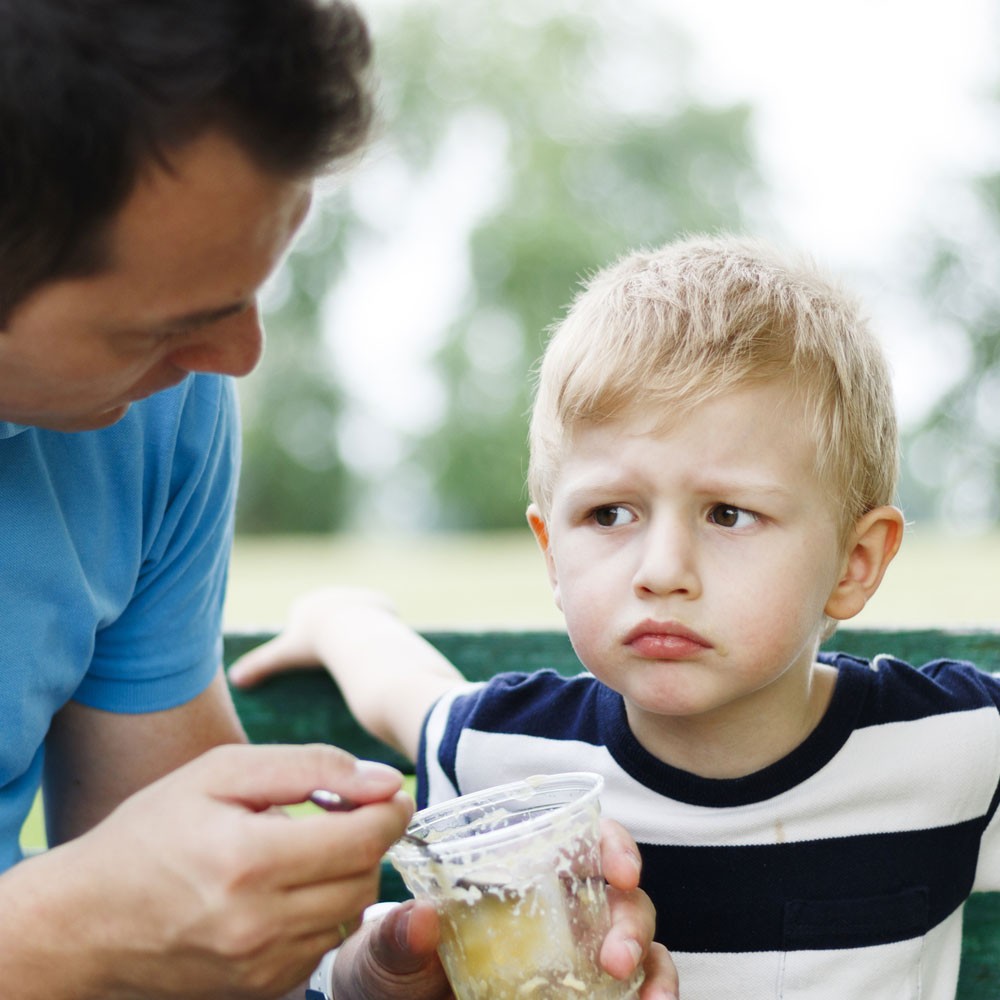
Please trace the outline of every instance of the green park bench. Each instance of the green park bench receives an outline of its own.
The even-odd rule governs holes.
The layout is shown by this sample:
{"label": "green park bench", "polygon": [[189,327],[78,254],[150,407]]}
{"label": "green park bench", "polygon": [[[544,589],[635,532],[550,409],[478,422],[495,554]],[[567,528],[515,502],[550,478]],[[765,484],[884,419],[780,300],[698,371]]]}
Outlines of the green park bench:
{"label": "green park bench", "polygon": [[[412,774],[410,763],[360,728],[349,713],[338,689],[322,670],[282,674],[251,690],[233,692],[237,708],[251,741],[259,743],[331,742],[363,758],[381,760]],[[501,671],[552,668],[569,675],[582,669],[564,633],[555,631],[491,631],[487,632],[444,631],[425,634],[469,679],[485,679]],[[1000,672],[1000,630],[949,631],[939,630],[878,631],[841,629],[829,643],[830,647],[868,657],[885,652],[917,664],[940,657],[967,659],[990,672]],[[1000,996],[1000,892],[975,894],[965,906],[962,963],[957,1000],[998,1000]],[[262,633],[227,634],[225,651],[226,663],[270,637]],[[384,863],[381,890],[382,899],[406,899],[407,893],[394,869]]]}

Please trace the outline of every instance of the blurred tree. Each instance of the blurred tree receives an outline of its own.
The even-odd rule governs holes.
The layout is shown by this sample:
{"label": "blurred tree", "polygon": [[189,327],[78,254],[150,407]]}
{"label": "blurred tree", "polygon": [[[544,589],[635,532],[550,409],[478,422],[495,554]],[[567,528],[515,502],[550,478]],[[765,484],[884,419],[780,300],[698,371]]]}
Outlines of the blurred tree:
{"label": "blurred tree", "polygon": [[435,146],[457,128],[494,145],[500,171],[493,205],[476,224],[470,239],[471,286],[451,324],[437,361],[446,400],[439,428],[415,445],[414,460],[430,473],[438,523],[449,528],[502,528],[523,525],[526,419],[530,396],[529,372],[541,352],[547,328],[572,297],[580,279],[632,247],[657,244],[681,232],[737,228],[760,187],[750,150],[748,107],[707,108],[692,101],[685,86],[690,54],[672,26],[648,4],[466,1],[409,6],[384,47],[383,62],[394,74],[390,114],[402,153],[414,166],[435,161]]}
{"label": "blurred tree", "polygon": [[907,435],[905,476],[913,495],[933,514],[953,526],[966,530],[977,530],[1000,523],[1000,286],[996,283],[1000,259],[1000,173],[992,172],[973,179],[967,186],[964,212],[959,204],[949,231],[941,230],[931,242],[930,264],[924,274],[924,292],[932,315],[955,337],[947,352],[958,362],[958,374],[930,409],[927,418]]}
{"label": "blurred tree", "polygon": [[295,249],[263,296],[269,345],[257,374],[240,382],[244,455],[237,512],[237,530],[242,533],[326,532],[341,525],[353,479],[337,448],[336,430],[343,407],[342,393],[332,372],[322,332],[321,307],[334,270],[342,259],[343,235],[336,223],[337,201],[318,205]]}
{"label": "blurred tree", "polygon": [[[425,0],[383,9],[374,23],[385,133],[337,201],[325,204],[314,233],[289,260],[284,297],[269,319],[273,349],[260,376],[248,381],[241,529],[313,530],[345,524],[351,479],[337,446],[335,421],[341,420],[341,440],[361,456],[380,499],[399,498],[416,519],[449,528],[489,529],[523,525],[526,420],[531,370],[541,351],[547,328],[571,299],[581,278],[634,246],[657,244],[681,232],[737,228],[763,195],[749,144],[750,108],[701,106],[689,93],[691,52],[654,3],[621,4],[614,0]],[[394,451],[347,419],[351,398],[331,387],[319,327],[319,307],[333,267],[358,260],[378,241],[396,237],[405,208],[441,176],[449,188],[420,235],[428,251],[417,266],[430,270],[448,214],[461,202],[467,215],[457,273],[467,278],[444,321],[444,342],[434,360],[441,405],[435,425],[414,428]],[[474,212],[468,210],[472,188],[481,189]],[[350,276],[331,286],[335,301]],[[360,336],[348,326],[334,337]],[[380,297],[401,293],[387,284]]]}

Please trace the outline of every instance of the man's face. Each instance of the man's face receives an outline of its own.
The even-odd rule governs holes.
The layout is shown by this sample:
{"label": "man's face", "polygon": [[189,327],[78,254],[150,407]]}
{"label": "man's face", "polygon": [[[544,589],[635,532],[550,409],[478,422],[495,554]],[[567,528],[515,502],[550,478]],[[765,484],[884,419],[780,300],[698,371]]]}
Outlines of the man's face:
{"label": "man's face", "polygon": [[57,430],[85,430],[108,426],[122,417],[131,403],[176,384],[192,372],[212,372],[240,376],[252,371],[261,356],[263,341],[256,300],[257,290],[279,261],[308,209],[312,184],[262,173],[232,141],[210,132],[171,154],[169,172],[158,166],[145,173],[111,225],[110,264],[94,276],[53,281],[40,287],[15,309],[0,334],[0,419]]}

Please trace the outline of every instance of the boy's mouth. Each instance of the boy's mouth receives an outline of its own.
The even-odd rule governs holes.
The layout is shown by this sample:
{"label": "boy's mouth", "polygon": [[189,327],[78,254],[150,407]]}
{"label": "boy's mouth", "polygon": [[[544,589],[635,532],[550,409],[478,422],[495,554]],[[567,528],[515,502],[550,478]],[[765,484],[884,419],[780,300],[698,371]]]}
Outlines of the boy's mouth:
{"label": "boy's mouth", "polygon": [[698,633],[676,622],[659,622],[651,620],[645,620],[628,632],[623,643],[640,656],[656,659],[684,659],[712,648],[712,644]]}

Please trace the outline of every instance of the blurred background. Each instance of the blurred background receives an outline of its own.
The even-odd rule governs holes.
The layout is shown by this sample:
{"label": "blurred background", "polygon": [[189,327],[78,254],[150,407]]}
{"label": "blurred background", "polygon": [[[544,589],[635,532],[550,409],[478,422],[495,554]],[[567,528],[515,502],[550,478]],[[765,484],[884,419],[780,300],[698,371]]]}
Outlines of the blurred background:
{"label": "blurred background", "polygon": [[633,247],[660,243],[681,233],[726,229],[755,233],[803,248],[862,295],[893,364],[904,435],[904,473],[900,500],[911,526],[904,550],[859,624],[956,625],[1000,623],[1000,68],[994,56],[1000,34],[994,2],[955,0],[946,7],[893,0],[843,0],[835,5],[765,0],[361,0],[376,42],[379,118],[376,140],[360,161],[326,183],[295,249],[263,292],[269,348],[260,369],[241,384],[246,448],[226,621],[230,629],[278,626],[295,594],[328,582],[377,586],[395,597],[406,619],[418,625],[552,626],[561,624],[524,519],[525,433],[531,373],[551,323],[561,315],[582,278]]}

